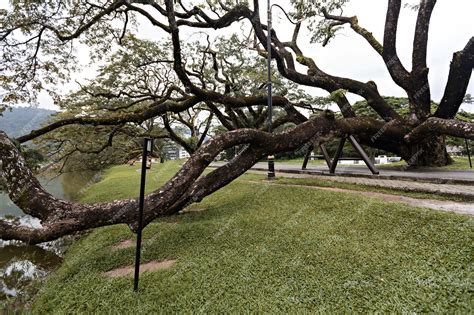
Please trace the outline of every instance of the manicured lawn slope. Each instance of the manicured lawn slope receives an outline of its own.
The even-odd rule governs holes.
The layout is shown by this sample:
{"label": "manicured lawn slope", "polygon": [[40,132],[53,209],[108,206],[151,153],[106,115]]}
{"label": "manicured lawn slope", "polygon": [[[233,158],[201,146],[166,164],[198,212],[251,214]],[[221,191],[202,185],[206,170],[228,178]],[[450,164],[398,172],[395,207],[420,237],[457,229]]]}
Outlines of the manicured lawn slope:
{"label": "manicured lawn slope", "polygon": [[[178,260],[171,269],[142,274],[139,295],[132,291],[132,278],[107,278],[103,272],[133,263],[134,248],[111,250],[113,244],[132,237],[126,226],[115,226],[98,229],[73,245],[68,252],[62,267],[47,280],[34,304],[34,312],[68,313],[87,312],[109,313],[204,312],[238,312],[352,311],[445,312],[458,311],[467,313],[473,309],[473,279],[472,260],[473,220],[468,217],[432,211],[345,194],[295,187],[274,186],[237,181],[198,204],[191,206],[191,210],[200,210],[158,220],[144,230],[143,262],[170,258]],[[133,196],[138,192],[138,167],[119,166],[107,172],[103,181],[89,188],[83,201],[94,201]],[[168,163],[151,172],[149,189],[156,186],[177,169],[178,163]]]}
{"label": "manicured lawn slope", "polygon": [[278,178],[275,180],[275,184],[298,185],[316,187],[326,187],[339,188],[360,191],[366,191],[384,193],[394,195],[398,195],[421,199],[444,200],[448,200],[462,202],[474,202],[474,198],[469,196],[446,194],[440,192],[436,194],[425,192],[405,191],[399,188],[399,189],[392,188],[351,183],[343,182],[339,182],[330,178],[326,179],[322,179],[317,177],[297,178],[287,178],[277,174]]}
{"label": "manicured lawn slope", "polygon": [[[441,167],[422,167],[419,169],[426,169],[441,170],[445,171],[450,170],[469,170],[470,168],[469,161],[467,157],[453,157],[453,163],[447,166]],[[382,169],[399,169],[407,167],[407,163],[402,160],[402,161],[394,163],[382,165],[376,165],[377,168]],[[300,159],[277,160],[277,163],[302,165],[303,161],[303,158],[298,158]],[[327,166],[325,160],[315,160],[313,161],[309,161],[308,168]],[[349,164],[345,165],[341,165],[341,167],[361,167],[361,165],[366,165],[362,162],[358,165],[353,165]],[[473,161],[474,164],[474,157],[472,157]]]}

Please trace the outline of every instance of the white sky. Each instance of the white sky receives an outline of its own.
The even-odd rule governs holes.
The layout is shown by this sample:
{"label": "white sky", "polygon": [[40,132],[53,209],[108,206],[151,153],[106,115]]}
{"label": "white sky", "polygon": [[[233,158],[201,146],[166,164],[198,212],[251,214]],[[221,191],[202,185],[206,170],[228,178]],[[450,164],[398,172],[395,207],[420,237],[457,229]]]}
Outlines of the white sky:
{"label": "white sky", "polygon": [[[333,75],[344,76],[362,81],[375,80],[381,95],[400,96],[406,96],[403,90],[396,85],[391,79],[380,56],[371,48],[365,40],[346,26],[344,32],[333,40],[327,47],[309,43],[308,33],[305,27],[299,39],[299,44],[305,54],[313,58],[321,69]],[[465,46],[470,37],[474,36],[474,23],[472,17],[474,10],[474,0],[438,0],[437,4],[433,13],[430,27],[428,53],[429,78],[431,86],[432,99],[437,102],[441,99],[448,76],[449,66],[453,52],[460,50]],[[385,17],[388,0],[352,0],[346,8],[344,14],[348,16],[357,15],[360,25],[368,29],[382,43]],[[411,57],[413,37],[417,13],[409,9],[402,9],[399,24],[397,45],[399,57],[407,69],[411,69]],[[291,38],[292,30],[289,23],[284,22],[284,16],[274,8],[274,27],[282,40]],[[140,30],[143,37],[158,39],[163,35],[157,35],[157,30],[148,23],[142,23]],[[48,96],[41,93],[39,100],[41,108],[55,108]],[[266,0],[261,0],[261,19],[266,21]],[[80,80],[93,74],[89,67],[87,71],[77,74],[76,79]],[[467,93],[474,94],[474,81],[472,77]],[[327,95],[327,93],[318,89],[310,88],[313,93],[319,95]],[[463,109],[474,112],[474,105],[463,104]],[[272,1],[283,6],[288,6],[288,1]],[[0,0],[0,8],[5,6],[4,0]],[[71,83],[70,88],[77,88],[77,84]],[[357,97],[350,97],[351,101],[357,100]]]}

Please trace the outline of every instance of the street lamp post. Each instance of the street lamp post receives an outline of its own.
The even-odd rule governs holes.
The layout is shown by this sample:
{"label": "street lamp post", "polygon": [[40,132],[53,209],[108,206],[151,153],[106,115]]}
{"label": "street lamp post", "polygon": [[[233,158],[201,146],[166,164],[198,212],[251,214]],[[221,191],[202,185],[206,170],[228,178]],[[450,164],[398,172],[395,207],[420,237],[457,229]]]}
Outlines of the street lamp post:
{"label": "street lamp post", "polygon": [[[267,99],[268,105],[268,132],[272,134],[272,114],[273,110],[272,99],[272,90],[271,67],[271,43],[272,21],[272,15],[271,11],[272,9],[271,0],[267,0],[267,7],[268,8],[267,15],[267,86],[268,92],[267,96],[268,100]],[[274,159],[274,155],[268,155],[268,179],[271,180],[275,178]]]}
{"label": "street lamp post", "polygon": [[[271,49],[272,17],[272,9],[274,5],[280,8],[286,16],[290,23],[295,24],[303,20],[300,20],[296,22],[292,21],[285,11],[282,7],[276,4],[271,5],[271,0],[268,0],[267,3],[267,71],[268,107],[268,132],[272,134],[272,118],[273,114],[272,95],[272,90],[271,67]],[[273,155],[269,155],[267,159],[268,159],[268,179],[271,180],[275,178],[274,157]],[[309,0],[309,2],[314,4],[315,0]]]}

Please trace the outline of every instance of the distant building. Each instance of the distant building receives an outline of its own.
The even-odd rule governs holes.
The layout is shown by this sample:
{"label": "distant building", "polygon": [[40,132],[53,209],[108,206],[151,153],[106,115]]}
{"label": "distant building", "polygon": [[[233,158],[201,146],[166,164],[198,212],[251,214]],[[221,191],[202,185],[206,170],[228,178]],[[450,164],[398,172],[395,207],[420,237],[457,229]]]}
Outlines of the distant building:
{"label": "distant building", "polygon": [[181,147],[178,147],[178,151],[179,159],[186,159],[190,157],[190,154],[185,150]]}
{"label": "distant building", "polygon": [[[383,155],[379,155],[373,160],[374,164],[389,164],[391,163],[400,161],[402,159],[399,157],[390,157]],[[364,164],[364,162],[361,157],[356,159],[339,160],[337,164],[345,165],[360,164]]]}
{"label": "distant building", "polygon": [[182,147],[174,143],[170,143],[166,145],[165,145],[164,149],[165,155],[167,160],[186,159],[190,157],[190,154]]}
{"label": "distant building", "polygon": [[451,156],[462,156],[463,154],[463,149],[465,149],[461,146],[448,146],[450,145],[446,146],[447,153]]}

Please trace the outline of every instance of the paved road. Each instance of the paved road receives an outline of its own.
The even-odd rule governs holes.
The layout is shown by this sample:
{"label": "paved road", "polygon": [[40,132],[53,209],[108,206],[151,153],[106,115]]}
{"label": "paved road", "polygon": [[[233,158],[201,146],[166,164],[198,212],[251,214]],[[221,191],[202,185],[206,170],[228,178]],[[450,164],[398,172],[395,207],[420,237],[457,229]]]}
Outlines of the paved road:
{"label": "paved road", "polygon": [[[430,181],[438,183],[446,183],[474,185],[474,170],[452,170],[448,171],[444,170],[406,170],[404,171],[400,169],[380,169],[380,175],[373,175],[367,167],[352,166],[348,167],[338,166],[336,170],[336,175],[352,176],[385,179],[402,179],[418,181]],[[301,165],[291,164],[286,164],[276,161],[275,166],[276,172],[281,171],[303,173],[319,175],[330,175],[327,167],[321,166],[310,166],[302,172]],[[263,162],[259,162],[252,168],[264,170],[267,169],[267,163]]]}

